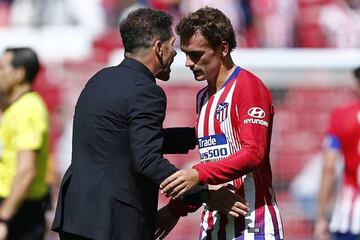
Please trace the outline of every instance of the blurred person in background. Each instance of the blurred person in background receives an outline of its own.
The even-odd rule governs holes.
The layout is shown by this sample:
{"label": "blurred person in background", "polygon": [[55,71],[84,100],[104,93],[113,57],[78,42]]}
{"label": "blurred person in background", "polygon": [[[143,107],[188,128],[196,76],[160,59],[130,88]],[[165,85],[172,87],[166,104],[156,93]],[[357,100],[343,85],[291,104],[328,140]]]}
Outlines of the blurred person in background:
{"label": "blurred person in background", "polygon": [[7,27],[9,23],[10,16],[10,12],[12,0],[0,0],[0,27]]}
{"label": "blurred person in background", "polygon": [[284,239],[283,233],[282,222],[272,186],[272,175],[269,156],[274,109],[270,92],[258,77],[234,64],[230,53],[236,46],[235,34],[230,21],[220,10],[208,7],[204,7],[184,17],[176,27],[177,33],[180,37],[181,50],[186,54],[186,65],[193,73],[196,81],[207,81],[208,86],[199,91],[197,98],[197,112],[198,116],[197,133],[201,163],[196,165],[191,169],[180,170],[165,180],[161,185],[162,193],[176,199],[197,184],[212,184],[211,188],[219,188],[225,184],[248,202],[249,210],[246,215],[235,218],[224,212],[205,206],[201,220],[200,239]]}
{"label": "blurred person in background", "polygon": [[30,1],[26,0],[14,0],[12,3],[10,13],[10,26],[25,26],[32,27],[47,26],[51,25],[55,26],[81,26],[97,33],[99,33],[104,30],[106,23],[105,10],[101,0],[34,0]]}
{"label": "blurred person in background", "polygon": [[[320,190],[318,197],[318,208],[314,231],[314,237],[318,240],[324,240],[331,239],[330,233],[333,234],[335,239],[346,240],[360,240],[360,140],[360,100],[347,104],[336,109],[331,113],[323,157],[324,164],[323,166]],[[343,156],[344,162],[343,179],[338,194],[330,223],[328,221],[328,214],[330,210],[335,188],[336,172],[336,162],[341,153]],[[357,82],[356,91],[360,97],[360,66],[353,71]]]}
{"label": "blurred person in background", "polygon": [[106,21],[108,26],[116,28],[118,25],[120,21],[119,20],[119,15],[121,15],[123,10],[127,8],[132,5],[136,4],[140,1],[136,0],[101,0],[104,10],[106,18]]}
{"label": "blurred person in background", "polygon": [[295,18],[298,8],[298,1],[296,0],[289,1],[277,0],[251,0],[250,5],[253,19],[252,21],[253,27],[252,25],[253,34],[255,35],[254,39],[255,43],[255,47],[276,48],[294,47],[294,26]]}
{"label": "blurred person in background", "polygon": [[[182,4],[183,0],[148,0],[147,3],[150,6],[148,7],[159,9],[168,12],[173,18],[174,19],[173,24],[173,29],[175,29],[176,24],[179,22],[183,14],[181,10],[181,2]],[[178,48],[178,41],[176,41],[175,44],[176,48]]]}
{"label": "blurred person in background", "polygon": [[45,182],[48,156],[48,134],[49,130],[48,113],[44,102],[38,94],[32,91],[33,82],[39,70],[40,65],[36,54],[31,48],[10,48],[5,50],[0,62],[0,90],[4,97],[4,108],[0,125],[0,142],[1,146],[0,161],[0,239],[17,240],[36,240],[43,239],[46,230],[45,215],[45,200],[48,192],[48,188]]}
{"label": "blurred person in background", "polygon": [[320,8],[319,14],[318,21],[324,34],[326,47],[343,48],[356,48],[360,47],[360,24],[355,24],[360,22],[360,0],[330,0],[329,3]]}

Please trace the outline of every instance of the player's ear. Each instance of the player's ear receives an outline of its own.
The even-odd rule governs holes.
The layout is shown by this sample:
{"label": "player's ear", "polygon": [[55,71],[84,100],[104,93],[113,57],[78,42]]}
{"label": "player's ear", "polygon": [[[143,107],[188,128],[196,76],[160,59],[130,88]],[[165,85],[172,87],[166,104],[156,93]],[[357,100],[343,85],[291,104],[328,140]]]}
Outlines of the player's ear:
{"label": "player's ear", "polygon": [[229,45],[227,41],[222,41],[219,46],[219,49],[221,52],[222,57],[224,57],[228,55],[229,53]]}

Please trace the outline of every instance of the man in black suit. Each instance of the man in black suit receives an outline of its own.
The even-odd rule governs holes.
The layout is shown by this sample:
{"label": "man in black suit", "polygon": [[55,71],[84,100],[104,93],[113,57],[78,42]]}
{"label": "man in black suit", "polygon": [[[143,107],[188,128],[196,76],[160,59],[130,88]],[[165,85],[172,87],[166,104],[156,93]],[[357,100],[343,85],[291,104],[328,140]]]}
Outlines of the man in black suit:
{"label": "man in black suit", "polygon": [[[52,229],[60,233],[60,239],[96,239],[100,240],[117,239],[154,239],[155,221],[158,199],[158,185],[168,176],[176,171],[175,167],[163,158],[164,133],[162,127],[166,106],[166,97],[163,91],[155,82],[155,78],[166,81],[169,79],[170,67],[176,53],[173,47],[175,37],[171,28],[172,18],[166,13],[150,9],[140,9],[131,13],[119,26],[125,50],[125,58],[120,65],[103,69],[96,74],[88,81],[79,98],[75,110],[73,130],[73,139],[72,162],[62,181],[55,218]],[[193,136],[194,141],[175,141],[183,145],[171,150],[183,152],[195,147],[195,136]],[[191,128],[184,135],[196,134]]]}

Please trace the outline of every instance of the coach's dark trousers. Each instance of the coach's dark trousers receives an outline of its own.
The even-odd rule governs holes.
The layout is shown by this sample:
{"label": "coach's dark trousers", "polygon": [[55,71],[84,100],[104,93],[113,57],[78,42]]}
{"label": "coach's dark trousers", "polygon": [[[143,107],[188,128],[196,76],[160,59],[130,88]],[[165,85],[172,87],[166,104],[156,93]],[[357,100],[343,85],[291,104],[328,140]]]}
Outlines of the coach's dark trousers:
{"label": "coach's dark trousers", "polygon": [[[143,240],[154,240],[154,234],[149,233],[149,226],[147,226],[144,217],[139,213],[137,209],[125,203],[118,201],[113,203],[114,212],[119,213],[113,215],[112,223],[113,225],[111,229],[114,231],[110,233],[111,239]],[[73,234],[66,232],[59,232],[60,240],[92,240],[92,239]],[[128,224],[130,219],[132,224]]]}

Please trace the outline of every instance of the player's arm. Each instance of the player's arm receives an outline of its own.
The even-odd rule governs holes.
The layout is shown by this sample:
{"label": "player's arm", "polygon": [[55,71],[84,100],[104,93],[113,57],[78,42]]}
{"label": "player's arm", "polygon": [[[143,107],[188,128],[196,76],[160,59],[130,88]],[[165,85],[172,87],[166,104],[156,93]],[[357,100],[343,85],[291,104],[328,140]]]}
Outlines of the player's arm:
{"label": "player's arm", "polygon": [[336,181],[336,162],[339,155],[340,149],[340,143],[336,136],[330,134],[327,138],[326,144],[323,156],[323,165],[320,189],[318,196],[318,200],[317,207],[318,205],[317,214],[314,230],[314,238],[318,240],[322,240],[329,239],[328,220],[327,214],[329,209],[333,193],[334,186]]}
{"label": "player's arm", "polygon": [[18,152],[17,163],[17,168],[15,176],[13,180],[10,195],[5,199],[1,205],[0,210],[0,218],[6,220],[10,220],[16,213],[19,207],[24,200],[29,189],[36,175],[36,167],[35,163],[36,159],[36,152],[32,150],[24,150]]}
{"label": "player's arm", "polygon": [[[265,87],[261,86],[258,81],[247,81],[241,93],[239,90],[235,96],[238,114],[239,130],[239,135],[241,146],[241,150],[230,156],[220,161],[203,163],[193,166],[193,169],[186,169],[180,170],[165,180],[160,186],[162,193],[172,197],[179,197],[196,185],[205,183],[212,184],[221,184],[235,179],[251,171],[259,166],[263,163],[268,148],[269,128],[272,120],[273,110],[271,101],[271,97]],[[255,107],[264,113],[260,118],[256,118],[249,115],[249,110]]]}

